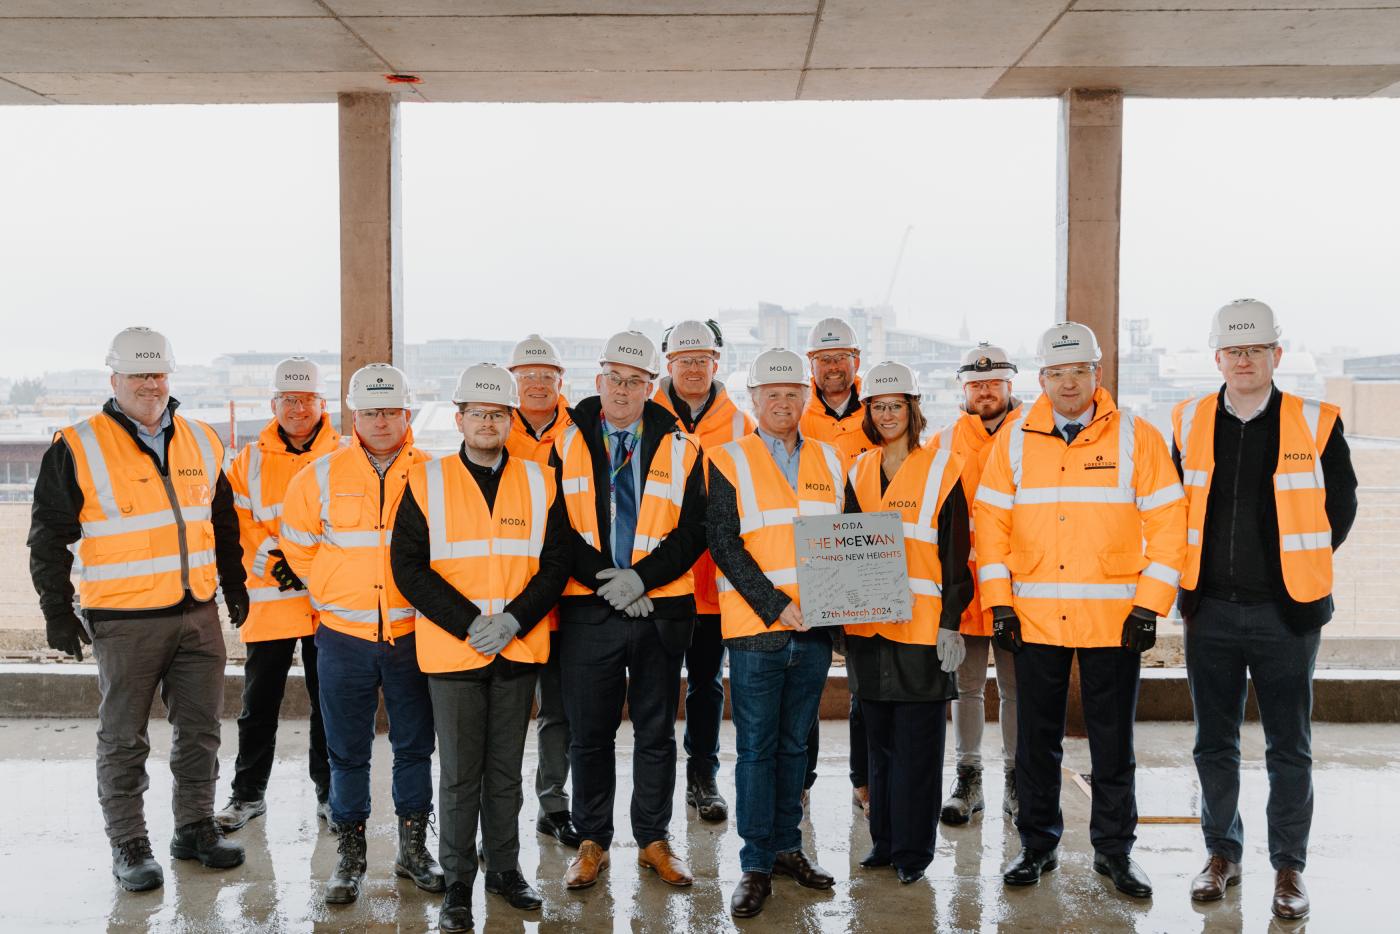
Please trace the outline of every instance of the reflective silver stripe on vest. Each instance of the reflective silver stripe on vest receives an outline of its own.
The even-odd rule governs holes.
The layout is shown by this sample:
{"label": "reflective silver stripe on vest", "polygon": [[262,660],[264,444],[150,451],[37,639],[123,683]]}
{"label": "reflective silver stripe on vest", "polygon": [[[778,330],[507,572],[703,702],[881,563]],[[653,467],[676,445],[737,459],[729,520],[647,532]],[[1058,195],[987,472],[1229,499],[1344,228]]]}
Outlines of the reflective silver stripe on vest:
{"label": "reflective silver stripe on vest", "polygon": [[581,531],[577,533],[585,543],[591,547],[596,547],[594,535],[591,531]]}
{"label": "reflective silver stripe on vest", "polygon": [[1308,428],[1309,438],[1316,447],[1321,411],[1321,406],[1319,402],[1309,399],[1302,399],[1302,413]]}
{"label": "reflective silver stripe on vest", "polygon": [[561,485],[562,491],[565,495],[572,495],[586,492],[589,488],[589,478],[585,476],[577,478],[567,478],[563,480]]}
{"label": "reflective silver stripe on vest", "polygon": [[1019,488],[1021,484],[1025,426],[1023,424],[1021,429],[1012,431],[1008,442],[1008,456],[1012,477],[1013,488]]}
{"label": "reflective silver stripe on vest", "polygon": [[246,510],[253,513],[253,507],[252,500],[247,496],[240,493],[235,490],[233,493],[233,498],[235,506]]}
{"label": "reflective silver stripe on vest", "polygon": [[93,486],[104,514],[113,518],[120,518],[121,513],[115,499],[114,491],[103,453],[92,424],[92,419],[87,419],[73,426],[84,452]]}
{"label": "reflective silver stripe on vest", "polygon": [[267,568],[269,557],[269,552],[280,547],[278,536],[268,536],[259,546],[255,553],[251,568],[253,574],[259,577],[264,577]]}
{"label": "reflective silver stripe on vest", "polygon": [[[82,569],[82,579],[89,582],[106,581],[181,571],[182,564],[181,556],[177,554],[129,562],[95,565],[84,565]],[[214,564],[215,556],[212,550],[190,553],[188,566],[192,569]]]}
{"label": "reflective silver stripe on vest", "polygon": [[954,436],[956,421],[947,426],[940,434],[940,448],[951,450],[954,440]]}
{"label": "reflective silver stripe on vest", "polygon": [[1116,487],[1096,487],[1064,486],[1060,487],[1019,487],[1013,497],[1016,505],[1038,505],[1070,503],[1119,504],[1131,504],[1136,502],[1132,491]]}
{"label": "reflective silver stripe on vest", "polygon": [[[1203,404],[1203,399],[1193,399],[1183,409],[1180,430],[1180,436],[1178,440],[1179,450],[1183,462],[1189,449],[1190,437],[1197,409]],[[1188,485],[1205,485],[1201,483]]]}
{"label": "reflective silver stripe on vest", "polygon": [[671,482],[670,498],[678,510],[683,504],[685,487],[687,478],[684,466],[684,455],[688,442],[681,434],[675,433],[672,439],[672,452],[670,470]]}
{"label": "reflective silver stripe on vest", "polygon": [[290,590],[282,591],[277,587],[255,587],[248,589],[249,601],[253,604],[292,600],[305,599],[309,596],[306,590]]}
{"label": "reflective silver stripe on vest", "polygon": [[281,537],[305,547],[313,547],[319,545],[323,539],[319,533],[307,532],[282,523],[280,527]]}
{"label": "reflective silver stripe on vest", "polygon": [[1012,509],[1016,501],[1014,495],[1001,492],[991,488],[984,483],[978,487],[975,499],[1005,510]]}
{"label": "reflective silver stripe on vest", "polygon": [[664,541],[665,536],[655,537],[647,536],[639,533],[635,535],[633,547],[635,552],[641,552],[648,555]]}
{"label": "reflective silver stripe on vest", "polygon": [[744,436],[745,432],[745,423],[742,411],[737,411],[732,419],[731,432],[732,430],[732,439],[736,440]]}
{"label": "reflective silver stripe on vest", "polygon": [[[1183,482],[1185,486],[1205,488],[1209,477],[1208,471],[1202,470],[1185,469],[1183,472]],[[1182,458],[1186,454],[1182,451]]]}
{"label": "reflective silver stripe on vest", "polygon": [[[322,535],[322,541],[326,544],[342,549],[357,548],[378,548],[381,544],[381,531],[345,531],[327,528]],[[384,530],[382,544],[388,546],[392,539],[392,530]]]}
{"label": "reflective silver stripe on vest", "polygon": [[1303,473],[1281,473],[1277,475],[1276,480],[1277,489],[1282,490],[1314,489],[1325,488],[1325,484],[1313,471]]}
{"label": "reflective silver stripe on vest", "polygon": [[425,464],[429,506],[427,518],[430,536],[430,557],[432,561],[482,557],[492,554],[511,556],[538,557],[543,546],[546,490],[542,470],[537,462],[521,459],[516,460],[525,470],[530,499],[531,519],[528,539],[501,538],[448,541],[446,531],[447,522],[442,458]]}
{"label": "reflective silver stripe on vest", "polygon": [[1187,541],[1189,546],[1196,546],[1200,545],[1201,533],[1199,529],[1193,528],[1188,528],[1187,533]]}
{"label": "reflective silver stripe on vest", "polygon": [[1142,575],[1155,579],[1172,587],[1178,587],[1181,573],[1168,566],[1153,561],[1142,571]]}
{"label": "reflective silver stripe on vest", "polygon": [[1149,511],[1185,498],[1185,494],[1180,484],[1172,483],[1145,497],[1137,497],[1137,508],[1143,512]]}
{"label": "reflective silver stripe on vest", "polygon": [[248,466],[247,481],[249,493],[250,508],[254,521],[264,521],[265,517],[262,513],[261,477],[262,469],[262,457],[259,443],[255,441],[249,445],[250,454]]}
{"label": "reflective silver stripe on vest", "polygon": [[1330,549],[1331,545],[1331,531],[1316,532],[1289,534],[1283,536],[1282,551],[1289,552]]}
{"label": "reflective silver stripe on vest", "polygon": [[446,516],[443,471],[443,459],[439,458],[425,463],[427,498],[427,510],[426,521],[428,526],[430,543],[430,561],[446,560],[450,557],[465,557],[470,555],[449,555],[449,551],[446,533]]}
{"label": "reflective silver stripe on vest", "polygon": [[530,556],[538,557],[542,551],[547,515],[546,501],[547,497],[543,473],[540,464],[525,459],[524,464],[531,505],[531,523],[528,546]]}
{"label": "reflective silver stripe on vest", "polygon": [[[749,461],[740,443],[736,441],[723,446],[723,449],[729,452],[735,463],[737,488],[741,510],[740,521],[740,534],[742,535],[771,524],[780,524],[780,522],[770,521],[759,509]],[[786,521],[790,523],[795,510],[787,509],[771,511],[775,514],[785,512],[790,513]]]}
{"label": "reflective silver stripe on vest", "polygon": [[978,577],[979,583],[984,583],[991,580],[1000,579],[1010,579],[1010,574],[1009,569],[1005,564],[999,563],[992,563],[979,566],[978,573]]}
{"label": "reflective silver stripe on vest", "polygon": [[925,542],[932,545],[938,545],[938,532],[936,527],[923,526],[909,522],[903,522],[904,538]]}
{"label": "reflective silver stripe on vest", "polygon": [[[764,571],[765,576],[774,586],[797,585],[797,572],[795,567],[770,571]],[[736,590],[722,573],[716,573],[717,590],[721,592],[735,592]]]}
{"label": "reflective silver stripe on vest", "polygon": [[1082,599],[1087,600],[1113,600],[1132,599],[1136,592],[1136,584],[1073,583],[1040,582],[1013,582],[1012,589],[1015,596],[1026,598],[1066,600]]}
{"label": "reflective silver stripe on vest", "polygon": [[[321,603],[312,596],[312,603],[320,611],[333,614],[349,622],[372,624],[378,624],[380,618],[378,609],[362,610],[355,610],[332,604]],[[415,610],[411,608],[393,608],[389,610],[388,618],[390,622],[401,621],[415,618],[417,614]]]}
{"label": "reflective silver stripe on vest", "polygon": [[315,461],[314,468],[320,495],[321,519],[324,527],[329,528],[331,524],[329,515],[330,495],[329,483],[330,463],[330,457],[326,456]]}
{"label": "reflective silver stripe on vest", "polygon": [[937,582],[927,578],[909,577],[909,589],[915,595],[934,597],[941,597],[941,589]]}
{"label": "reflective silver stripe on vest", "polygon": [[829,470],[834,494],[834,508],[818,510],[814,512],[809,512],[805,509],[801,510],[803,515],[838,513],[843,512],[845,491],[843,480],[844,475],[841,466],[841,457],[834,447],[818,442],[819,446]]}
{"label": "reflective silver stripe on vest", "polygon": [[1135,490],[1135,453],[1136,419],[1128,409],[1119,408],[1119,443],[1118,486],[1132,494]]}
{"label": "reflective silver stripe on vest", "polygon": [[937,543],[937,521],[938,505],[937,498],[943,474],[951,456],[951,448],[943,447],[936,452],[927,476],[923,493],[923,499],[918,517],[917,524],[920,529],[927,529],[933,533],[933,539],[922,539]]}
{"label": "reflective silver stripe on vest", "polygon": [[[146,531],[175,524],[175,516],[171,509],[162,509],[143,515],[91,521],[81,523],[84,536],[89,537],[120,534],[139,531]],[[188,521],[208,521],[211,516],[210,506],[188,506],[181,509],[182,517]]]}

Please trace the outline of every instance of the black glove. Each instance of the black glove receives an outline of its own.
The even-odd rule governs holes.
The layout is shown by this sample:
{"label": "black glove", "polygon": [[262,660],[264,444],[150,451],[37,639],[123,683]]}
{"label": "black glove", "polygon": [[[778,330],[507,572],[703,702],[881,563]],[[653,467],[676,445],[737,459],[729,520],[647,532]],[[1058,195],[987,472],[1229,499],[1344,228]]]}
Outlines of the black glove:
{"label": "black glove", "polygon": [[278,583],[280,593],[289,590],[306,590],[305,585],[288,564],[283,553],[279,548],[268,551],[269,556],[276,559],[269,569],[270,576]]}
{"label": "black glove", "polygon": [[1021,632],[1021,622],[1015,612],[1010,607],[1003,607],[993,609],[993,641],[1000,648],[1014,655],[1018,654],[1024,647]]}
{"label": "black glove", "polygon": [[83,661],[82,645],[92,643],[82,623],[75,614],[70,612],[61,616],[46,620],[46,634],[49,647],[72,656],[75,661]]}
{"label": "black glove", "polygon": [[249,597],[246,589],[240,588],[232,592],[225,589],[224,595],[225,607],[231,624],[236,630],[247,620],[249,612]]}
{"label": "black glove", "polygon": [[1149,610],[1134,606],[1125,620],[1122,633],[1121,647],[1129,649],[1140,654],[1150,649],[1155,645],[1156,633],[1156,614]]}

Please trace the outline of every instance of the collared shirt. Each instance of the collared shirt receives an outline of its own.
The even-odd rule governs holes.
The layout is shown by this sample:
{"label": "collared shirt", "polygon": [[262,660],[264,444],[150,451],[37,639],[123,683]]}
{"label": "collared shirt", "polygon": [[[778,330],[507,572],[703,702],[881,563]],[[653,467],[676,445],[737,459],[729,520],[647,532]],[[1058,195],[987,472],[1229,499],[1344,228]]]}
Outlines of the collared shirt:
{"label": "collared shirt", "polygon": [[382,460],[370,452],[368,448],[361,446],[364,452],[372,466],[376,471],[381,480],[384,478],[388,470],[395,461],[402,449],[402,446],[386,457]]}
{"label": "collared shirt", "polygon": [[1225,411],[1236,418],[1243,423],[1249,422],[1263,413],[1271,400],[1273,394],[1271,389],[1270,393],[1265,396],[1257,408],[1252,412],[1242,416],[1235,408],[1232,403],[1228,389],[1223,394]]}
{"label": "collared shirt", "polygon": [[113,405],[134,427],[138,438],[143,445],[155,455],[162,468],[165,464],[166,452],[165,431],[172,424],[172,420],[168,404],[162,415],[159,425],[154,433],[148,432],[145,426],[124,412],[113,397]]}
{"label": "collared shirt", "polygon": [[852,388],[845,401],[839,409],[831,406],[824,395],[822,397],[823,404],[839,419],[844,418],[858,402],[854,388]]}
{"label": "collared shirt", "polygon": [[767,447],[777,466],[795,493],[798,482],[800,457],[804,439],[798,431],[796,443],[790,454],[784,442],[766,433],[763,429],[759,428],[757,433]]}
{"label": "collared shirt", "polygon": [[1096,413],[1096,407],[1092,402],[1086,410],[1075,417],[1067,417],[1062,415],[1052,407],[1052,412],[1055,428],[1064,436],[1065,428],[1071,422],[1078,423],[1082,428],[1088,426],[1093,420]]}
{"label": "collared shirt", "polygon": [[[605,448],[609,453],[609,462],[607,469],[610,477],[613,470],[612,458],[615,454],[617,440],[612,436],[616,432],[622,430],[629,432],[633,453],[627,465],[633,477],[636,504],[639,512],[642,494],[640,443],[639,432],[641,421],[640,417],[630,425],[624,427],[612,426],[605,417],[600,420],[605,439]],[[616,506],[615,483],[610,483],[610,504],[609,517],[615,517],[617,512]]]}

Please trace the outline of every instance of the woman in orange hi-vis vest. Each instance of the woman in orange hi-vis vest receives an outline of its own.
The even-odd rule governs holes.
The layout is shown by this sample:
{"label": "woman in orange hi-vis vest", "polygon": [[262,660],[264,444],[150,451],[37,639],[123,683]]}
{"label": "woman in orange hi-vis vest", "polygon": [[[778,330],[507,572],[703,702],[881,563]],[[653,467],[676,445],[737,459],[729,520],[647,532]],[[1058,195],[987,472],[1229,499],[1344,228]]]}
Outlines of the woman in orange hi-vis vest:
{"label": "woman in orange hi-vis vest", "polygon": [[962,459],[948,449],[934,451],[918,443],[925,424],[914,373],[902,363],[884,362],[869,369],[864,382],[865,434],[878,447],[860,456],[848,474],[846,512],[898,512],[903,520],[905,554],[913,599],[912,620],[845,626],[846,664],[852,694],[858,701],[867,736],[872,849],[859,863],[866,869],[893,865],[900,882],[908,884],[921,879],[934,854],[944,747],[946,705],[957,693],[955,674],[966,650],[959,630],[961,615],[972,594],[967,503],[961,483]]}

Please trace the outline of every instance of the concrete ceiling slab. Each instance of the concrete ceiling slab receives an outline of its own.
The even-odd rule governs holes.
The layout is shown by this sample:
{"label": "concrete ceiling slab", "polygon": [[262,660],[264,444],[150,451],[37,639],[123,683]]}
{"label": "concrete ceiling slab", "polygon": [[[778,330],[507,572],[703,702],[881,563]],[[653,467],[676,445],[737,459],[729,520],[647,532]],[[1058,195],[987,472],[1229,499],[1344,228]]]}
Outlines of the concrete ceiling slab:
{"label": "concrete ceiling slab", "polygon": [[1254,66],[1226,68],[1196,67],[1115,67],[1045,68],[1021,67],[1008,70],[985,96],[989,98],[1015,98],[1057,96],[1072,87],[1120,87],[1129,96],[1173,98],[1348,97],[1368,97],[1400,78],[1400,66],[1346,67],[1292,66]]}
{"label": "concrete ceiling slab", "polygon": [[802,67],[810,35],[812,17],[793,15],[770,16],[630,16],[467,18],[445,17],[348,18],[344,21],[399,71],[636,71],[664,70],[701,71],[741,69],[788,70]]}
{"label": "concrete ceiling slab", "polygon": [[22,82],[17,84],[0,75],[0,104],[12,105],[17,104],[41,104],[50,103],[47,99],[27,87],[21,86]]}
{"label": "concrete ceiling slab", "polygon": [[47,101],[60,104],[162,104],[203,103],[215,98],[221,103],[317,103],[336,102],[338,92],[364,91],[397,93],[405,100],[419,99],[409,85],[388,85],[380,72],[319,72],[315,73],[229,73],[193,75],[185,73],[95,73],[85,74],[25,73],[0,75],[0,79],[11,80],[41,93]]}
{"label": "concrete ceiling slab", "polygon": [[461,16],[604,15],[689,15],[770,14],[793,13],[813,15],[819,6],[819,0],[399,0],[326,0],[326,6],[340,16]]}
{"label": "concrete ceiling slab", "polygon": [[878,69],[812,69],[806,72],[800,100],[903,100],[972,99],[984,97],[1005,71],[1001,68],[882,68]]}
{"label": "concrete ceiling slab", "polygon": [[1163,66],[1174,67],[1278,65],[1346,66],[1400,64],[1400,8],[1324,11],[1143,12],[1071,12],[1060,19],[1021,63],[1029,67],[1080,66]]}
{"label": "concrete ceiling slab", "polygon": [[705,72],[695,71],[596,72],[423,72],[423,84],[415,86],[425,100],[437,102],[560,102],[730,101],[793,100],[801,73],[795,69],[786,71],[774,70]]}
{"label": "concrete ceiling slab", "polygon": [[235,4],[225,0],[0,0],[0,18],[41,17],[72,18],[212,17],[254,17],[273,16],[330,17],[328,10],[315,0],[239,0]]}
{"label": "concrete ceiling slab", "polygon": [[1398,0],[1079,0],[1071,5],[1074,12],[1089,11],[1230,11],[1374,9],[1400,6]]}
{"label": "concrete ceiling slab", "polygon": [[827,0],[821,15],[810,65],[815,68],[929,67],[1013,65],[1067,7],[1065,0],[979,0],[975,4],[953,0]]}

